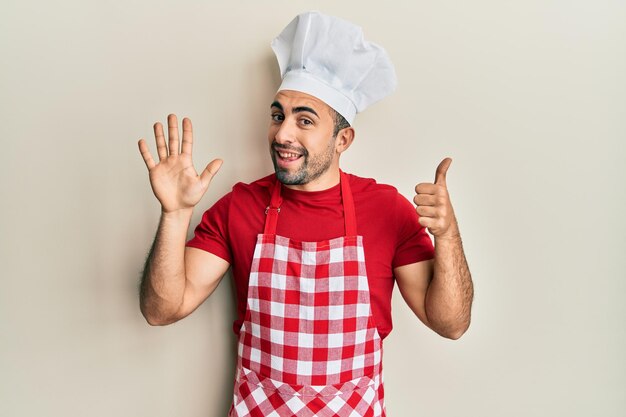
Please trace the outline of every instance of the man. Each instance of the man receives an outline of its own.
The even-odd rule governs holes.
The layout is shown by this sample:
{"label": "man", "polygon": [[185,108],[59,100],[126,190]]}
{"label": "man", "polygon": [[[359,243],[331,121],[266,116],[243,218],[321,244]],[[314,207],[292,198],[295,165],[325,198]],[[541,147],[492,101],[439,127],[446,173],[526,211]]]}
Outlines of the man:
{"label": "man", "polygon": [[[183,119],[182,146],[180,152],[177,116],[168,116],[168,147],[160,122],[154,126],[159,162],[154,161],[143,138],[138,145],[149,172],[151,186],[163,209],[159,226],[145,269],[141,287],[141,311],[151,325],[166,325],[188,316],[211,294],[228,268],[232,266],[237,292],[238,318],[233,327],[238,339],[238,358],[231,416],[327,416],[385,416],[382,376],[382,340],[391,330],[390,301],[395,277],[404,299],[423,323],[446,338],[458,339],[469,327],[473,288],[456,221],[446,188],[446,174],[452,160],[446,157],[436,169],[435,184],[423,183],[416,186],[415,208],[392,187],[342,172],[339,166],[340,155],[351,146],[355,134],[351,124],[357,112],[390,93],[395,87],[395,72],[385,52],[379,46],[363,41],[360,29],[347,21],[313,12],[297,16],[273,43],[284,79],[270,107],[269,148],[276,173],[249,184],[239,184],[205,213],[191,241],[184,243],[193,210],[223,162],[216,158],[198,175],[192,165],[192,127],[190,119]],[[425,228],[435,237],[434,248]]]}

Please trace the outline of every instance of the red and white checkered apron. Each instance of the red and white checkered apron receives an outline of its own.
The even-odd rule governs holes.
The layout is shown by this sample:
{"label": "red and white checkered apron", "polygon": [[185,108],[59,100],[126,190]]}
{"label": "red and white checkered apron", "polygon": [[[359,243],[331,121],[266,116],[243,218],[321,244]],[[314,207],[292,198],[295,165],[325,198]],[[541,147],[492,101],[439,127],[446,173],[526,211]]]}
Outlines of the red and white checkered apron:
{"label": "red and white checkered apron", "polygon": [[382,343],[373,319],[361,236],[357,236],[354,205],[348,180],[341,171],[341,187],[347,236],[319,242],[300,242],[276,235],[276,226],[282,200],[280,195],[281,185],[277,181],[268,207],[264,233],[258,235],[249,281],[247,311],[240,331],[233,403],[228,415],[257,417],[324,416],[342,417],[353,416],[385,417],[382,371]]}

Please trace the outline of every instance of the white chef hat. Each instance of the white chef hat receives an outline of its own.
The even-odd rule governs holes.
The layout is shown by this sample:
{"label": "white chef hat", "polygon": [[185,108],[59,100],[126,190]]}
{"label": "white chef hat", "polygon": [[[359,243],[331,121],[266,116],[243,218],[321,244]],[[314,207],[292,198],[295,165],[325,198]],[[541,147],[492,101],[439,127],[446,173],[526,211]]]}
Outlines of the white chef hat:
{"label": "white chef hat", "polygon": [[352,124],[356,113],[363,111],[368,106],[393,92],[397,83],[394,67],[384,49],[378,45],[364,40],[361,28],[347,21],[313,11],[297,15],[272,42],[271,46],[277,58],[283,80],[279,90],[294,90],[306,93],[318,98],[330,106]]}

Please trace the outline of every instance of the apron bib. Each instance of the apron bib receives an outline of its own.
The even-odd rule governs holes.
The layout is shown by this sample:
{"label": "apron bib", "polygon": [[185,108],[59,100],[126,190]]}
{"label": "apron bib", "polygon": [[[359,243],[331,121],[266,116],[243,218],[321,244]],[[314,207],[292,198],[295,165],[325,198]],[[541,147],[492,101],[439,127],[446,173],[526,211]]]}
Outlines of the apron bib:
{"label": "apron bib", "polygon": [[281,184],[277,179],[266,214],[264,233],[258,235],[249,279],[247,309],[239,336],[233,403],[229,413],[230,417],[290,417],[327,416],[339,417],[358,416],[385,417],[382,372],[382,342],[373,319],[365,263],[362,236],[357,236],[355,210],[351,190],[345,174],[341,172],[341,188],[346,236],[318,242],[299,242],[275,234],[281,204]]}

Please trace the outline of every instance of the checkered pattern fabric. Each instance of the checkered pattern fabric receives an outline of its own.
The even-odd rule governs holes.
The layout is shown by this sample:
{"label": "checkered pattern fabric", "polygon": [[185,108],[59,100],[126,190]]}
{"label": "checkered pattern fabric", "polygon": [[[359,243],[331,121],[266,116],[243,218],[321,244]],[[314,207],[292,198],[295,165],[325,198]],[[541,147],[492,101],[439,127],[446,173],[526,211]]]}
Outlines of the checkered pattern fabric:
{"label": "checkered pattern fabric", "polygon": [[240,334],[238,349],[238,367],[231,416],[384,416],[382,373],[382,344],[372,317],[362,241],[361,236],[350,236],[319,242],[295,242],[280,236],[264,234],[258,236],[248,290],[248,309]]}
{"label": "checkered pattern fabric", "polygon": [[341,384],[326,386],[294,386],[262,377],[251,371],[240,368],[237,384],[238,388],[236,398],[231,411],[231,415],[258,417],[266,416],[281,417],[311,417],[315,416],[326,417],[345,416],[358,417],[367,416],[371,417],[384,415],[383,405],[378,392],[383,388],[380,374],[373,379],[366,376]]}

